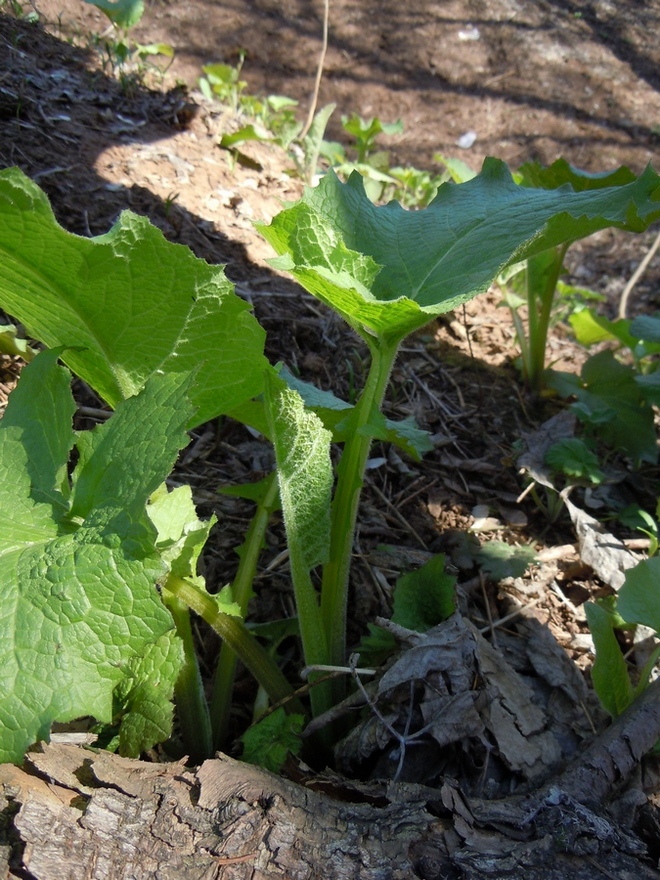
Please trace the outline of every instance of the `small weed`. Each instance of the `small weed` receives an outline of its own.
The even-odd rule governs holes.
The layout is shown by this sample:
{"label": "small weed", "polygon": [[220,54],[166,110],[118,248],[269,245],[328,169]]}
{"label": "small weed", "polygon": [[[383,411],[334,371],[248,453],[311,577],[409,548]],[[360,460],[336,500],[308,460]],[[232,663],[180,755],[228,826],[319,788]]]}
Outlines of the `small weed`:
{"label": "small weed", "polygon": [[[129,93],[143,83],[148,73],[154,73],[162,79],[174,56],[174,48],[168,44],[163,43],[143,45],[130,38],[130,31],[142,18],[144,11],[144,0],[87,0],[83,0],[102,11],[110,21],[110,27],[102,34],[95,34],[92,39],[92,43],[101,56],[104,70],[109,69],[112,74],[118,77],[124,91]],[[158,56],[171,59],[164,67],[151,60]]]}

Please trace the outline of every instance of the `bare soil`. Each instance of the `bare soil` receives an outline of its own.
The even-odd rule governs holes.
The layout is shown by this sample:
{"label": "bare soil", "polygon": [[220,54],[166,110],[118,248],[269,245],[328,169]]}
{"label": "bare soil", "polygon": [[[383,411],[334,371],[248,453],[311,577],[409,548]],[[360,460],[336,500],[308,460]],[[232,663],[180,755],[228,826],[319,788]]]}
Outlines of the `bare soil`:
{"label": "bare soil", "polygon": [[[323,3],[298,0],[152,2],[133,33],[138,42],[170,42],[177,54],[164,79],[126,89],[102,67],[91,36],[105,32],[108,22],[95,7],[69,0],[36,0],[38,25],[0,13],[0,167],[18,165],[45,189],[61,224],[82,236],[105,233],[125,207],[150,217],[170,239],[185,244],[209,262],[222,263],[268,332],[268,356],[297,368],[301,375],[347,398],[364,373],[366,352],[339,321],[266,263],[270,251],[251,226],[254,220],[270,220],[285,200],[296,199],[303,189],[286,154],[261,146],[251,147],[252,167],[237,164],[217,143],[232,122],[221,108],[205,102],[195,88],[203,63],[236,63],[244,50],[248,92],[287,95],[300,100],[302,118],[309,104],[320,45]],[[568,0],[407,0],[330,0],[330,42],[319,103],[337,103],[328,136],[343,140],[339,117],[350,112],[404,122],[404,133],[383,141],[397,162],[435,170],[434,154],[458,156],[476,169],[487,154],[502,157],[514,167],[532,158],[548,163],[561,156],[594,173],[627,163],[637,172],[658,159],[660,137],[660,1],[583,2]],[[368,622],[391,613],[391,590],[396,577],[435,552],[448,553],[477,626],[487,628],[515,608],[552,635],[587,683],[592,659],[583,602],[611,590],[581,559],[573,526],[566,513],[551,524],[528,494],[517,463],[517,443],[558,410],[556,402],[528,398],[513,364],[515,341],[511,320],[493,291],[409,339],[392,379],[387,415],[397,418],[413,415],[434,437],[435,448],[421,464],[403,460],[385,448],[375,447],[362,510],[352,585],[352,639],[356,643]],[[249,507],[216,494],[220,486],[258,478],[271,467],[269,448],[228,422],[203,426],[181,461],[176,475],[191,482],[202,513],[216,512],[225,526],[214,533],[205,562],[209,586],[218,588],[231,580]],[[570,278],[606,293],[605,311],[614,316],[624,286],[653,241],[655,232],[633,237],[607,231],[570,251]],[[498,586],[481,582],[463,551],[468,528],[479,537],[535,546],[541,562],[526,576]],[[293,612],[280,523],[272,524],[253,618],[263,620]],[[578,718],[571,715],[565,757],[605,721],[591,693]],[[634,291],[632,312],[655,311],[660,303],[660,260],[657,256]],[[550,340],[550,357],[566,369],[578,369],[585,356],[560,325]],[[407,768],[411,781],[433,783],[442,771],[434,745]],[[235,734],[249,723],[252,684],[239,680]],[[477,790],[480,773],[465,768],[466,756],[453,755],[449,764]],[[504,759],[498,767],[497,792],[521,782]],[[657,800],[657,765],[645,767],[644,791]],[[0,392],[5,396],[15,382],[16,364],[6,362]],[[646,839],[657,864],[660,848],[656,815]],[[218,644],[204,635],[205,662],[212,668]],[[477,136],[469,150],[456,145],[467,131]],[[368,774],[388,770],[385,759],[374,758]],[[655,504],[638,485],[639,499]],[[510,637],[533,639],[529,630]],[[386,558],[379,545],[394,548]]]}

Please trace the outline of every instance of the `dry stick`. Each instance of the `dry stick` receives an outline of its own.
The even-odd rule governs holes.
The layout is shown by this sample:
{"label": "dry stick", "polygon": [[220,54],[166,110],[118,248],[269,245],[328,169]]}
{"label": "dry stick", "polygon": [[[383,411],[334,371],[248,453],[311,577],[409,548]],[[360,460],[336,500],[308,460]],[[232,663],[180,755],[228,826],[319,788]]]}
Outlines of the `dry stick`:
{"label": "dry stick", "polygon": [[659,232],[652,246],[631,277],[622,294],[619,307],[618,318],[625,319],[627,311],[627,305],[629,297],[633,289],[645,271],[656,252],[660,246],[660,232]]}
{"label": "dry stick", "polygon": [[612,725],[580,753],[554,782],[560,788],[588,807],[598,809],[614,790],[626,780],[634,768],[654,746],[660,737],[660,678],[648,686],[623,714],[613,721]]}
{"label": "dry stick", "polygon": [[299,137],[302,140],[306,137],[312,125],[316,111],[328,43],[329,9],[329,0],[324,0],[324,11],[323,30],[322,47],[318,65],[314,89],[307,119]]}

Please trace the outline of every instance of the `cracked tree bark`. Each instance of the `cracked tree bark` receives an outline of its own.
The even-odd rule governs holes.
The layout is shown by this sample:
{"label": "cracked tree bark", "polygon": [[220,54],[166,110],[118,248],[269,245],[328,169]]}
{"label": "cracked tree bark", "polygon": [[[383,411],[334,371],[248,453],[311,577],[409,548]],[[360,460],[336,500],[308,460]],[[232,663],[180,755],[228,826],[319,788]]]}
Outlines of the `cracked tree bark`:
{"label": "cracked tree bark", "polygon": [[638,880],[660,876],[645,856],[643,844],[628,830],[618,827],[604,810],[604,798],[611,795],[660,736],[660,681],[656,681],[636,704],[586,749],[579,759],[531,794],[494,802],[468,800],[448,781],[439,789],[392,783],[356,784],[319,776],[302,786],[221,755],[192,770],[181,764],[158,764],[123,759],[106,752],[60,744],[45,745],[29,754],[23,768],[0,766],[0,799],[4,821],[0,828],[0,876],[41,880],[102,880],[109,878],[176,880],[246,880],[250,878],[397,880],[404,878],[478,878],[500,876],[530,880],[601,880],[605,876]]}

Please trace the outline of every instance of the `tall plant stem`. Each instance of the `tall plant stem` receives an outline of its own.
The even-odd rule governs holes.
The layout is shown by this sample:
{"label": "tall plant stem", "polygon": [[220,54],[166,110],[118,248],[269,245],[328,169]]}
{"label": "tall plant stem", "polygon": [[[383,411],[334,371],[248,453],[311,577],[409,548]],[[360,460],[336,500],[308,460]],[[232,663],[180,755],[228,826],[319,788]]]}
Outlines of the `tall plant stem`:
{"label": "tall plant stem", "polygon": [[329,15],[329,0],[324,0],[324,10],[321,53],[320,53],[314,87],[307,118],[299,137],[302,141],[309,132],[313,122],[318,102],[318,98],[322,79],[323,71],[328,45]]}
{"label": "tall plant stem", "polygon": [[[277,505],[278,497],[277,475],[274,471],[264,482],[264,493],[258,504],[244,542],[239,549],[240,562],[232,587],[232,598],[239,606],[244,619],[248,604],[253,592],[253,583],[270,516]],[[222,748],[227,737],[232,695],[237,659],[236,655],[227,642],[223,641],[216,670],[210,709],[213,743],[216,749]]]}
{"label": "tall plant stem", "polygon": [[191,759],[198,762],[212,756],[213,750],[209,712],[205,696],[192,634],[189,608],[177,597],[165,590],[164,600],[172,615],[178,634],[182,641],[184,652],[184,663],[175,687],[175,697],[182,738],[186,750]]}
{"label": "tall plant stem", "polygon": [[345,444],[337,474],[337,484],[332,506],[332,519],[329,560],[324,567],[321,596],[321,612],[325,629],[329,662],[333,665],[344,665],[346,649],[346,625],[348,585],[355,530],[364,474],[372,440],[369,424],[375,413],[379,412],[400,342],[371,337],[367,339],[371,350],[372,360],[367,382],[354,412],[349,437]]}
{"label": "tall plant stem", "polygon": [[247,629],[239,617],[222,612],[213,596],[203,592],[186,580],[170,575],[163,589],[173,595],[206,621],[230,647],[268,694],[273,703],[285,702],[288,710],[304,714],[304,710],[297,699],[292,699],[293,690],[275,662]]}
{"label": "tall plant stem", "polygon": [[527,295],[528,299],[529,343],[528,351],[529,355],[529,361],[527,365],[527,379],[532,390],[539,393],[542,388],[547,340],[556,288],[562,270],[565,254],[571,242],[556,246],[551,270],[546,275],[543,289],[539,294],[533,281],[528,278],[528,288]]}

